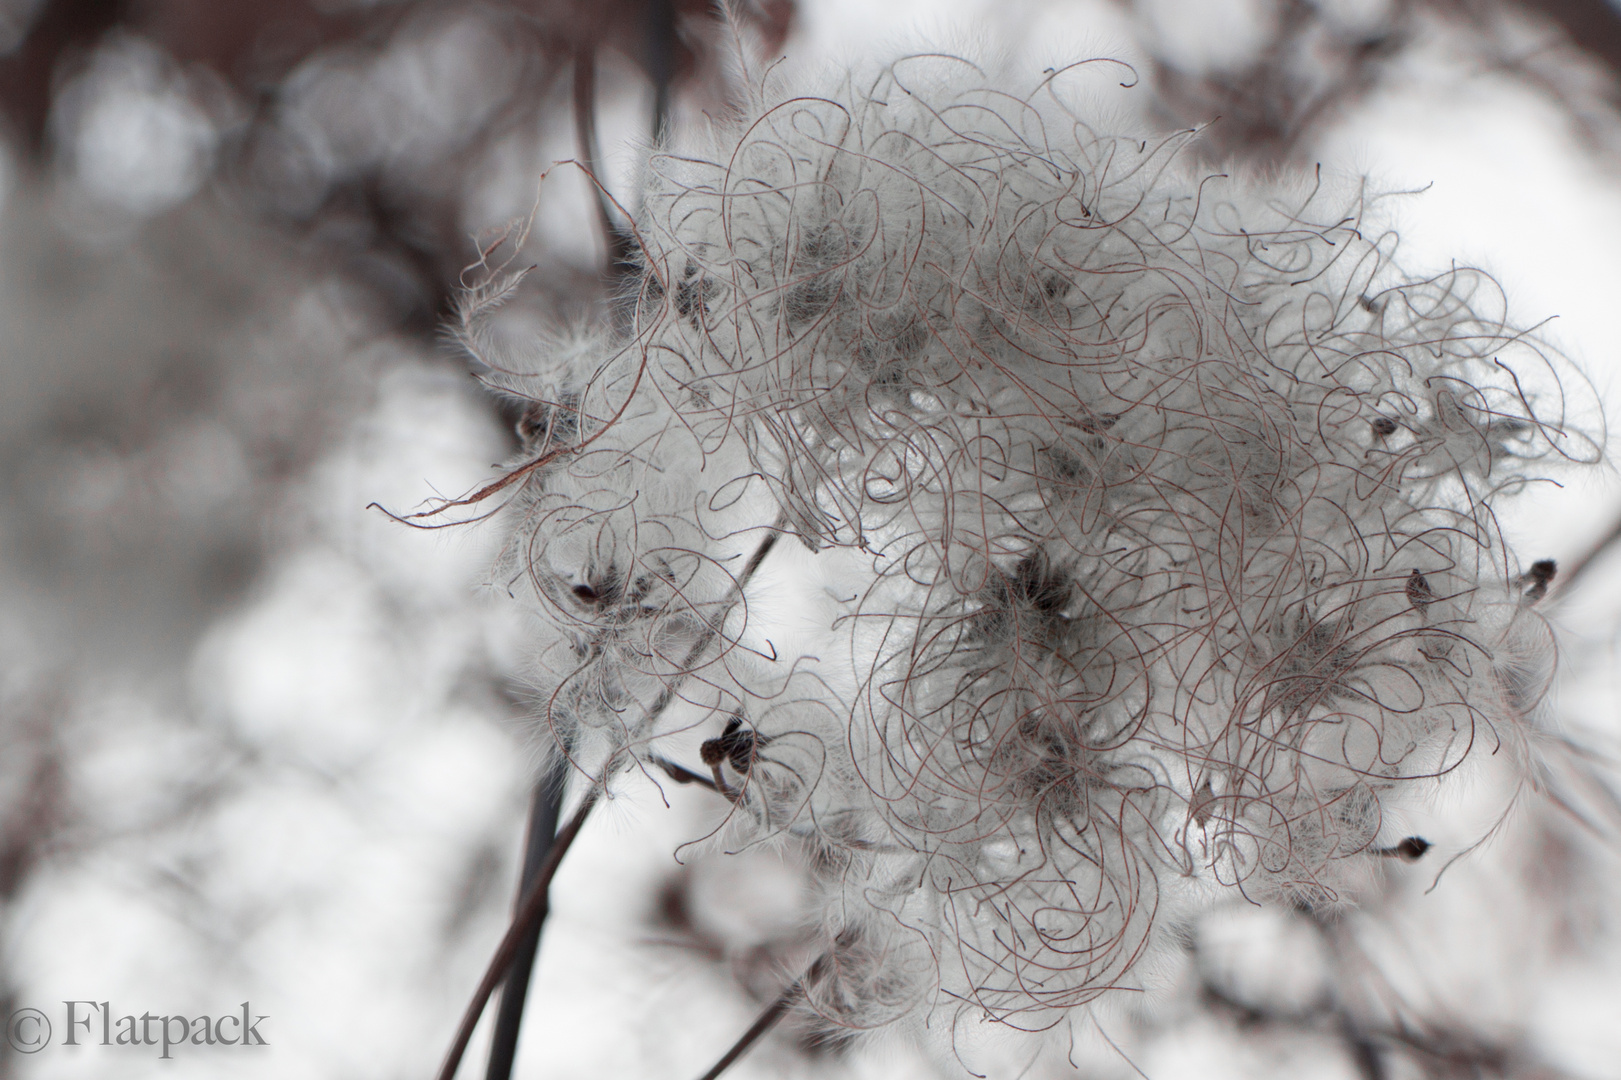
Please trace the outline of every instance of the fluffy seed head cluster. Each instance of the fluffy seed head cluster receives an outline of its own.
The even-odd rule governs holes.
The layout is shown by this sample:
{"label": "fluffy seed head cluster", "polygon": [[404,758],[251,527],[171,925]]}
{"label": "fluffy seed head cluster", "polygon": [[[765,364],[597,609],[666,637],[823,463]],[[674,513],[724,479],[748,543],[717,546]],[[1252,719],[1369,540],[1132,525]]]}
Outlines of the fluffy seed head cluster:
{"label": "fluffy seed head cluster", "polygon": [[1256,901],[1332,906],[1371,873],[1387,808],[1453,773],[1470,754],[1514,745],[1541,691],[1549,642],[1494,522],[1493,505],[1559,460],[1594,461],[1598,444],[1569,421],[1560,361],[1507,321],[1492,280],[1467,269],[1414,280],[1393,266],[1394,236],[1375,231],[1360,187],[1196,173],[1177,153],[1191,133],[1156,140],[1104,128],[1085,87],[1122,69],[1097,62],[1015,86],[962,61],[923,56],[812,95],[764,94],[701,153],[655,155],[636,225],[640,264],[622,326],[503,353],[481,317],[509,282],[474,295],[467,338],[531,405],[507,580],[530,591],[548,630],[540,661],[547,728],[570,759],[605,784],[616,770],[677,765],[712,779],[749,835],[805,845],[817,878],[824,955],[808,981],[807,1000],[831,1024],[862,1028],[954,1007],[1031,1028],[1122,984],[1167,928],[1233,889]]}

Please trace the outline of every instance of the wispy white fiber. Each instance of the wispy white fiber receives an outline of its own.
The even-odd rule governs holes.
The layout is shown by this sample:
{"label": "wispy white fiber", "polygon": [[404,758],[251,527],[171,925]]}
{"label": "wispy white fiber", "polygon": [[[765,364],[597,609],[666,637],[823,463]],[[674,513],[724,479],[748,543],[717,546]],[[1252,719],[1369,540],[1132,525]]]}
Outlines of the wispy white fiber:
{"label": "wispy white fiber", "polygon": [[1532,583],[1495,528],[1494,507],[1559,465],[1595,462],[1602,437],[1582,379],[1530,331],[1510,324],[1493,280],[1468,268],[1408,277],[1371,194],[1353,182],[1197,172],[1178,152],[1195,135],[1128,132],[1090,106],[1089,85],[1131,77],[1105,60],[1020,80],[950,57],[917,56],[810,91],[768,86],[700,152],[655,154],[634,231],[640,260],[620,327],[497,349],[484,320],[507,286],[498,278],[468,304],[465,340],[528,405],[504,581],[534,603],[546,628],[538,662],[548,739],[598,783],[628,768],[710,779],[757,841],[803,845],[814,869],[823,958],[806,979],[806,1001],[833,1028],[862,1029],[956,1011],[1034,1029],[1138,976],[1167,933],[1222,897],[1320,909],[1347,902],[1401,838],[1383,827],[1387,808],[1424,796],[1478,753],[1521,757],[1552,658]]}

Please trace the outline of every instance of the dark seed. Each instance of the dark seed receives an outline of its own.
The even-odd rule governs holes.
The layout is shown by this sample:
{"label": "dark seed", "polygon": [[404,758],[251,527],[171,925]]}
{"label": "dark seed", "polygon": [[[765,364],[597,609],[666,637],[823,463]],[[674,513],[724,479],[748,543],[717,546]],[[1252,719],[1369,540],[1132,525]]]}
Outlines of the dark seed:
{"label": "dark seed", "polygon": [[1391,847],[1374,849],[1373,854],[1388,858],[1396,858],[1403,862],[1412,863],[1418,861],[1433,846],[1426,839],[1416,836],[1410,836]]}
{"label": "dark seed", "polygon": [[745,727],[742,719],[734,715],[729,721],[722,735],[705,741],[700,747],[700,756],[704,763],[713,767],[724,760],[729,761],[738,773],[747,773],[752,765],[758,741],[755,733]]}
{"label": "dark seed", "polygon": [[1436,598],[1427,579],[1416,567],[1412,572],[1406,584],[1406,595],[1411,605],[1417,610],[1421,612],[1431,604],[1435,602]]}
{"label": "dark seed", "polygon": [[1397,857],[1406,862],[1416,862],[1433,846],[1423,838],[1414,836],[1405,838],[1394,848]]}
{"label": "dark seed", "polygon": [[1552,559],[1545,559],[1534,562],[1526,576],[1532,585],[1525,593],[1526,599],[1534,601],[1542,599],[1546,594],[1549,586],[1555,578],[1557,571],[1556,561]]}

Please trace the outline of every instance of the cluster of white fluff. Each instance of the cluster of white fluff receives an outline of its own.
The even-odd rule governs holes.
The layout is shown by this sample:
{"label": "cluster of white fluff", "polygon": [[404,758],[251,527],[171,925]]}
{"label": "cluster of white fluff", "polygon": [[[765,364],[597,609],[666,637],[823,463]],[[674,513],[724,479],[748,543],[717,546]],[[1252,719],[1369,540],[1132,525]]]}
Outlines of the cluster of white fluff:
{"label": "cluster of white fluff", "polygon": [[710,779],[755,836],[806,845],[819,883],[823,957],[806,980],[806,999],[831,1024],[861,1029],[950,1007],[1033,1028],[1117,985],[1170,928],[1225,894],[1320,908],[1346,898],[1392,840],[1382,812],[1456,770],[1469,754],[1519,746],[1550,647],[1492,509],[1553,459],[1596,460],[1597,444],[1568,420],[1559,361],[1506,319],[1491,279],[1463,269],[1415,281],[1392,267],[1393,236],[1371,232],[1361,189],[1196,173],[1177,154],[1191,133],[1156,140],[1100,129],[1083,101],[1085,83],[1120,71],[1086,64],[1015,90],[961,60],[919,56],[812,96],[765,95],[700,155],[655,155],[635,230],[641,261],[624,326],[503,354],[481,320],[507,283],[475,295],[468,340],[531,403],[506,581],[531,590],[550,635],[540,657],[547,729],[570,759],[602,785],[624,768]]}

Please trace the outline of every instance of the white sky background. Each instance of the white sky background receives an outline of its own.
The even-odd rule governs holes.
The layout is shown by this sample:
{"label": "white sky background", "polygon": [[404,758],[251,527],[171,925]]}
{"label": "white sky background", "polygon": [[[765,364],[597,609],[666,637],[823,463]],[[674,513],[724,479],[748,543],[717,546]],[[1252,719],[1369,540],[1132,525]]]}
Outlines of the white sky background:
{"label": "white sky background", "polygon": [[[63,998],[107,999],[121,1012],[220,1013],[249,999],[273,1045],[259,1052],[184,1051],[163,1062],[148,1048],[53,1047],[15,1063],[21,1077],[428,1077],[500,930],[519,844],[529,757],[510,709],[467,688],[468,671],[510,672],[521,666],[522,631],[498,597],[479,593],[496,538],[480,532],[412,533],[363,508],[373,500],[401,509],[475,485],[502,451],[497,431],[468,388],[401,345],[357,343],[385,375],[335,448],[293,496],[312,529],[290,539],[248,604],[210,629],[187,668],[198,723],[180,720],[171,696],[123,676],[86,684],[75,729],[87,733],[68,782],[123,838],[53,866],[32,883],[6,926],[6,962],[21,977],[16,999],[58,1015]],[[1368,174],[1381,189],[1428,189],[1400,205],[1403,261],[1411,272],[1440,271],[1455,260],[1485,267],[1503,284],[1518,322],[1557,316],[1547,331],[1597,383],[1612,417],[1621,418],[1621,166],[1584,145],[1566,114],[1540,92],[1438,47],[1420,53],[1322,138],[1314,151],[1331,171]],[[720,963],[656,940],[649,915],[677,868],[670,853],[719,813],[701,793],[672,789],[670,810],[647,788],[629,791],[590,824],[559,877],[521,1048],[520,1077],[696,1077],[759,1010]],[[1519,1024],[1555,1062],[1580,1077],[1621,1078],[1621,959],[1612,948],[1575,960],[1537,954],[1539,915],[1502,883],[1536,840],[1510,837],[1461,864],[1426,901],[1414,890],[1387,919],[1393,954],[1413,950],[1410,987],[1445,1009]],[[792,69],[885,55],[926,42],[997,47],[1036,67],[1085,56],[1133,56],[1135,36],[1153,31],[1106,2],[1021,0],[802,0],[800,24],[786,47]],[[1185,973],[1164,1014],[1181,1020],[1139,1031],[1105,1013],[1133,1067],[1094,1037],[1077,1051],[1103,1077],[1355,1077],[1334,1041],[1305,1034],[1258,1041],[1187,1003]],[[1621,487],[1612,470],[1527,496],[1504,521],[1527,557],[1575,558],[1621,514]],[[1621,583],[1600,573],[1568,609],[1570,683],[1558,691],[1577,719],[1615,736],[1617,689],[1608,683]],[[1268,9],[1258,0],[1158,0],[1146,6],[1173,53],[1216,67],[1243,57]],[[714,939],[736,958],[780,928],[790,884],[748,896],[723,856],[690,860]],[[887,1044],[844,1061],[806,1058],[784,1040],[767,1040],[729,1076],[943,1076],[918,1051]],[[1239,915],[1209,932],[1238,942],[1235,979],[1263,997],[1276,983],[1321,978],[1290,942],[1288,919]],[[182,760],[238,779],[207,813],[166,817],[165,780]],[[585,204],[542,218],[553,242],[591,253]],[[348,316],[314,285],[291,317],[330,335]],[[1433,834],[1467,833],[1468,796],[1438,808]],[[481,194],[532,191],[521,156]],[[481,858],[489,867],[486,891],[466,900],[453,891]],[[606,138],[641,124],[630,93],[621,119],[604,118]],[[176,180],[141,195],[155,204],[186,187]],[[29,636],[12,608],[7,640]],[[480,1040],[463,1074],[483,1073]],[[1342,18],[1362,18],[1357,2],[1341,0]],[[635,155],[609,151],[627,175]]]}

